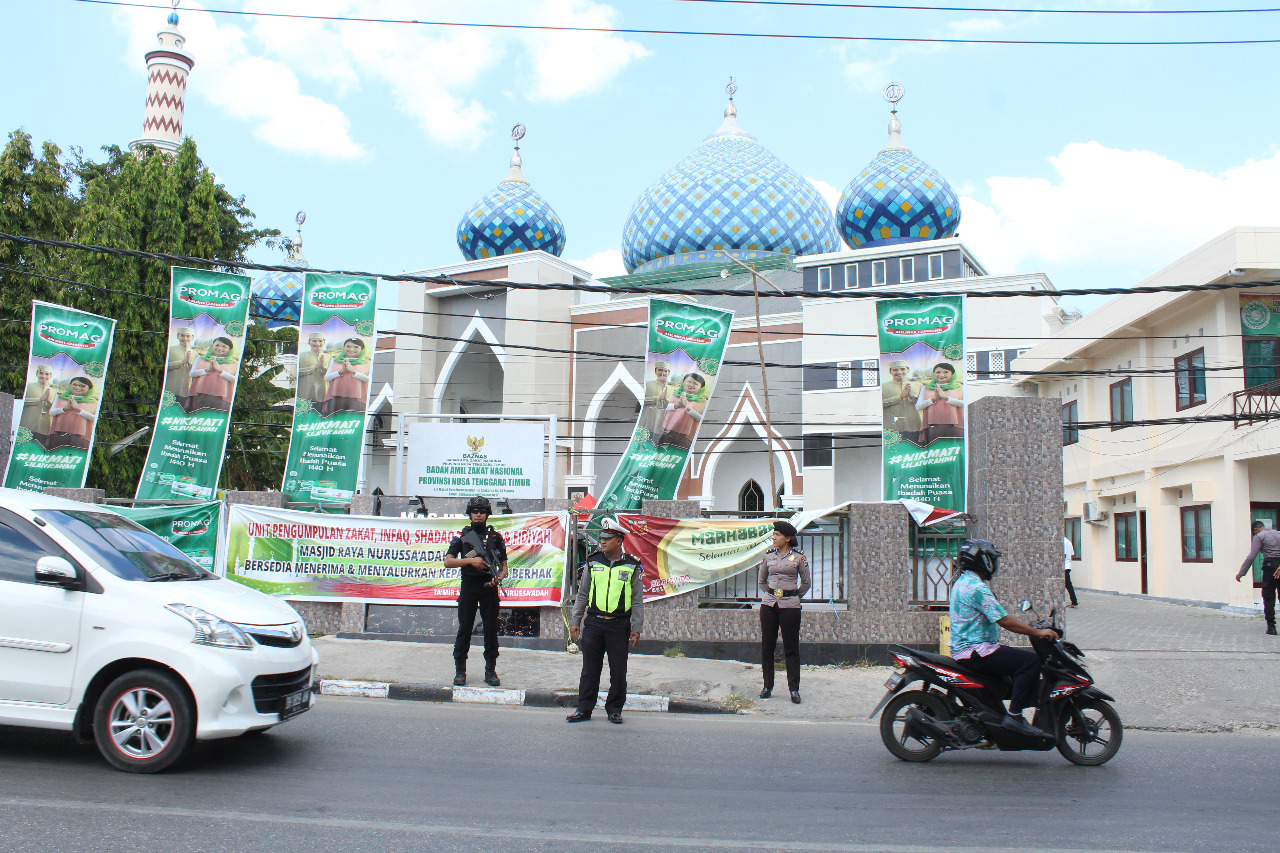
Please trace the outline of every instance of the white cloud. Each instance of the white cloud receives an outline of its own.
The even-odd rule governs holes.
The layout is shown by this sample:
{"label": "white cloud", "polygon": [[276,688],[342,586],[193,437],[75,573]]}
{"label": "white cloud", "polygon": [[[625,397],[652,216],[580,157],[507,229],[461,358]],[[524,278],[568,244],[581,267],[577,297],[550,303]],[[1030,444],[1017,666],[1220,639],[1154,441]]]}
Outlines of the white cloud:
{"label": "white cloud", "polygon": [[[529,90],[531,98],[546,100],[560,100],[600,90],[630,62],[651,55],[641,43],[605,33],[568,33],[532,32],[522,38],[530,57],[535,72]],[[544,0],[536,16],[537,24],[548,25],[609,28],[615,26],[619,14],[610,7],[585,0]]]}
{"label": "white cloud", "polygon": [[1051,264],[1138,264],[1154,268],[1236,225],[1275,225],[1277,217],[1272,200],[1280,193],[1280,152],[1262,160],[1249,160],[1216,175],[1198,170],[1152,151],[1112,149],[1097,142],[1068,144],[1059,155],[1049,159],[1056,173],[1055,179],[1002,176],[987,179],[988,201],[962,196],[961,235],[993,272],[1012,272],[1035,261]]}
{"label": "white cloud", "polygon": [[826,202],[829,209],[834,213],[837,208],[839,200],[843,191],[820,179],[809,177],[804,178],[816,189]]}
{"label": "white cloud", "polygon": [[[303,93],[299,79],[289,66],[252,50],[244,29],[220,22],[194,4],[181,10],[180,29],[188,40],[185,46],[197,60],[188,85],[186,131],[198,138],[200,121],[211,122],[212,116],[193,116],[192,101],[203,99],[223,108],[226,114],[250,124],[256,137],[274,146],[292,152],[342,158],[358,157],[365,152],[351,137],[349,120],[339,107],[320,98]],[[136,64],[143,53],[156,45],[155,34],[162,22],[155,9],[121,9],[117,13],[129,32],[127,61]]]}
{"label": "white cloud", "polygon": [[620,251],[616,249],[609,249],[594,254],[582,260],[564,259],[568,263],[590,272],[597,279],[606,277],[623,275],[627,273]]}

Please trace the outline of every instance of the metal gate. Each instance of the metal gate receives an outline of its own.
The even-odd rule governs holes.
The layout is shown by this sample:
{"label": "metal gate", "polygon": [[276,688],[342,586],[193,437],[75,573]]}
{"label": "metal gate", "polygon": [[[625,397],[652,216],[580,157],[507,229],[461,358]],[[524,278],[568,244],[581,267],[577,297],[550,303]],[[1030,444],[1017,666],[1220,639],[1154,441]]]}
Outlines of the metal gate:
{"label": "metal gate", "polygon": [[[806,600],[841,603],[846,603],[845,578],[846,574],[848,514],[842,512],[816,520],[798,534],[800,547],[808,559],[812,580],[812,588],[806,595]],[[757,564],[753,564],[744,571],[701,589],[699,599],[700,603],[715,606],[748,606],[759,599]],[[737,518],[778,518],[776,513],[754,513],[730,511],[705,512],[706,516]]]}
{"label": "metal gate", "polygon": [[912,604],[929,609],[947,609],[952,576],[951,561],[957,554],[959,545],[968,537],[965,527],[954,527],[943,530],[925,529],[911,524],[910,545],[912,557]]}

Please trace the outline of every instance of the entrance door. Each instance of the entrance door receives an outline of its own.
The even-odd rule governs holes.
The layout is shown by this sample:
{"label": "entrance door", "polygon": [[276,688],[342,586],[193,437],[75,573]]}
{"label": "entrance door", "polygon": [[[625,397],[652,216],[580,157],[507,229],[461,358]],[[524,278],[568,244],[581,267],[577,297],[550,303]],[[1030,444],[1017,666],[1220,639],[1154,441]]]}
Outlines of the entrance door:
{"label": "entrance door", "polygon": [[1148,595],[1148,557],[1146,511],[1138,511],[1139,533],[1139,556],[1140,578],[1140,593]]}
{"label": "entrance door", "polygon": [[[1280,529],[1280,504],[1251,503],[1251,510],[1250,527],[1256,521],[1262,521],[1269,529]],[[1260,588],[1262,577],[1261,572],[1262,556],[1260,553],[1254,560],[1252,568],[1253,581],[1255,588]]]}

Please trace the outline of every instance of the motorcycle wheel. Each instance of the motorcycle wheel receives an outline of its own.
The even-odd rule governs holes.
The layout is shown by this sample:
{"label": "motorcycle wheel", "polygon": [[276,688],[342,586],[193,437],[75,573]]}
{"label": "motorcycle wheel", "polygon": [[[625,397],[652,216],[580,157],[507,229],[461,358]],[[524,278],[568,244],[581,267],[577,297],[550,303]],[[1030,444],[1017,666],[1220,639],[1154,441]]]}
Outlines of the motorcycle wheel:
{"label": "motorcycle wheel", "polygon": [[1057,750],[1068,760],[1075,764],[1085,766],[1096,766],[1104,764],[1117,753],[1121,745],[1123,734],[1123,726],[1118,714],[1110,704],[1098,699],[1084,698],[1072,702],[1062,709],[1058,724],[1057,739]]}
{"label": "motorcycle wheel", "polygon": [[908,735],[906,731],[906,715],[913,707],[923,714],[938,720],[949,720],[951,716],[942,700],[928,691],[914,690],[901,693],[891,699],[883,711],[880,720],[880,732],[884,745],[895,756],[902,760],[910,762],[926,762],[936,757],[943,749],[942,745],[930,737],[920,738]]}

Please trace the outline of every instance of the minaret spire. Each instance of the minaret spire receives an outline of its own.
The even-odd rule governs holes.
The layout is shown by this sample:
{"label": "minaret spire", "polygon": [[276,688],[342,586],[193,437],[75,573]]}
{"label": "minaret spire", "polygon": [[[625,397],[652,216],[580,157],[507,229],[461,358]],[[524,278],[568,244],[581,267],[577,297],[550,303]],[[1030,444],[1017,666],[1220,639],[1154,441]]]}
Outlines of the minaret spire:
{"label": "minaret spire", "polygon": [[137,157],[143,146],[152,145],[166,152],[175,152],[183,139],[183,123],[187,78],[194,65],[194,57],[184,49],[185,37],[178,29],[178,15],[176,9],[181,0],[171,0],[174,10],[168,15],[166,26],[157,33],[158,46],[145,54],[148,70],[148,87],[142,136],[129,142],[130,149]]}
{"label": "minaret spire", "polygon": [[882,150],[910,150],[901,137],[901,124],[897,116],[897,103],[902,100],[905,95],[905,87],[898,83],[892,81],[884,90],[884,99],[892,105],[891,116],[888,127],[888,139]]}
{"label": "minaret spire", "polygon": [[522,159],[519,152],[520,148],[519,144],[526,133],[526,128],[522,123],[518,123],[511,129],[511,136],[515,143],[513,154],[510,161],[510,170],[504,181],[509,182],[528,183],[522,172]]}

